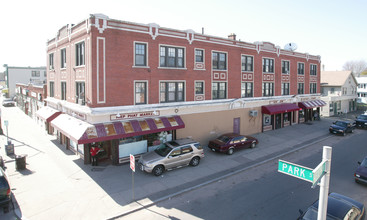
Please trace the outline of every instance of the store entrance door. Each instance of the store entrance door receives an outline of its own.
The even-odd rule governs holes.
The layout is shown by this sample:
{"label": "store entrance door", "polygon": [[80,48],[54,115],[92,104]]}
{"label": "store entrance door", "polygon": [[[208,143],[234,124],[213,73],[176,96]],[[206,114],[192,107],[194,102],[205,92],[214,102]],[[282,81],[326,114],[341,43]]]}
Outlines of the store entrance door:
{"label": "store entrance door", "polygon": [[275,117],[275,129],[277,129],[281,128],[282,125],[281,114],[277,114]]}

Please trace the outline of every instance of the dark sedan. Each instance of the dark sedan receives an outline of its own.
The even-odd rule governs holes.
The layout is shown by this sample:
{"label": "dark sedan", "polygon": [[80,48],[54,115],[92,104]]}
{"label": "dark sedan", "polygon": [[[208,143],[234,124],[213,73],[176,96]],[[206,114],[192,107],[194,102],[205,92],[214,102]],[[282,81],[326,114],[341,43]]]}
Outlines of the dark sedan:
{"label": "dark sedan", "polygon": [[4,207],[4,211],[7,212],[8,212],[10,203],[11,203],[11,194],[12,194],[8,180],[6,175],[2,168],[0,168],[0,207]]}
{"label": "dark sedan", "polygon": [[233,154],[233,153],[235,149],[246,148],[254,148],[258,144],[258,140],[256,138],[249,136],[242,135],[233,133],[228,133],[222,135],[215,139],[210,141],[208,147],[213,151],[226,153],[230,155]]}
{"label": "dark sedan", "polygon": [[356,127],[359,128],[367,128],[367,115],[365,114],[361,114],[363,115],[359,115],[356,119]]}
{"label": "dark sedan", "polygon": [[333,122],[333,123],[329,128],[329,132],[335,134],[340,134],[344,136],[347,133],[353,133],[354,128],[355,130],[355,126],[352,122],[348,121],[339,121],[340,120]]}
{"label": "dark sedan", "polygon": [[[328,198],[327,215],[327,219],[333,219],[342,220],[346,219],[351,220],[355,220],[364,219],[365,209],[363,204],[354,200],[350,198],[337,193],[330,193]],[[318,200],[309,207],[304,214],[300,209],[301,215],[298,219],[301,220],[316,220],[318,213]]]}
{"label": "dark sedan", "polygon": [[360,183],[362,183],[367,184],[367,155],[363,160],[362,162],[358,162],[359,165],[356,170],[354,175],[355,179],[355,182]]}

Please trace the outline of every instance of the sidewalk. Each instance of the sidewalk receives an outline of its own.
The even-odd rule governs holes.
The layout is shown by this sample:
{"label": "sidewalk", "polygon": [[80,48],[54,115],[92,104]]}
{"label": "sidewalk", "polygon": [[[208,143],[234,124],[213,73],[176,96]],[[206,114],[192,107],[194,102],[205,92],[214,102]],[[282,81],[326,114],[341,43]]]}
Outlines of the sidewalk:
{"label": "sidewalk", "polygon": [[[260,162],[317,141],[330,137],[328,127],[337,118],[324,118],[320,121],[290,126],[280,129],[254,135],[260,142],[256,148],[237,151],[231,156],[212,152],[205,148],[205,157],[197,167],[187,167],[164,173],[160,178],[137,170],[134,174],[134,194],[137,202],[133,202],[132,179],[132,173],[128,164],[116,166],[110,165],[95,167],[84,165],[82,160],[72,152],[67,150],[56,141],[54,136],[49,135],[29,117],[16,107],[10,108],[3,108],[1,117],[4,133],[0,138],[1,153],[6,161],[7,172],[14,195],[14,208],[7,214],[0,213],[0,219],[15,219],[15,215],[23,219],[51,219],[108,219],[123,215],[144,205],[150,205],[151,203],[203,184],[212,180],[235,172],[250,166],[254,166]],[[4,119],[9,121],[9,137],[14,145],[16,155],[26,154],[27,169],[20,171],[15,170],[15,158],[6,156],[4,146],[7,140]],[[353,119],[359,113],[347,114]]]}

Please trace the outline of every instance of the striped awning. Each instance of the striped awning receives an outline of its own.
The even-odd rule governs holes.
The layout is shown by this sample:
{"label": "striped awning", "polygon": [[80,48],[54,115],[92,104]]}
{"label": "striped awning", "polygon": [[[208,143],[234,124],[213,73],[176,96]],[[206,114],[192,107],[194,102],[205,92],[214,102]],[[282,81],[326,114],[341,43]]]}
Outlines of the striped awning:
{"label": "striped awning", "polygon": [[262,113],[264,114],[268,114],[270,115],[284,113],[293,111],[297,111],[301,109],[295,104],[293,103],[281,103],[283,104],[278,104],[262,106]]}
{"label": "striped awning", "polygon": [[83,144],[129,137],[161,132],[183,128],[186,127],[180,116],[171,116],[133,120],[110,122],[94,124],[90,124],[70,116],[63,114],[65,118],[56,118],[57,120],[52,121],[52,125],[58,130],[71,139],[79,144]]}
{"label": "striped awning", "polygon": [[313,101],[299,102],[298,105],[299,107],[305,109],[309,109],[319,107],[325,106],[326,104],[327,103],[322,100],[311,100]]}

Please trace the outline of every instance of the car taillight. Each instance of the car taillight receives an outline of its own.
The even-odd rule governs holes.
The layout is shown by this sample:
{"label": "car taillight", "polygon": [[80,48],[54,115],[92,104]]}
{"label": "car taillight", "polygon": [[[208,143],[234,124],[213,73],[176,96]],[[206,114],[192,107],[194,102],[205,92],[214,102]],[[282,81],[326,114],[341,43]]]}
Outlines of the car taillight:
{"label": "car taillight", "polygon": [[11,190],[9,188],[7,191],[7,196],[9,196],[11,192]]}

